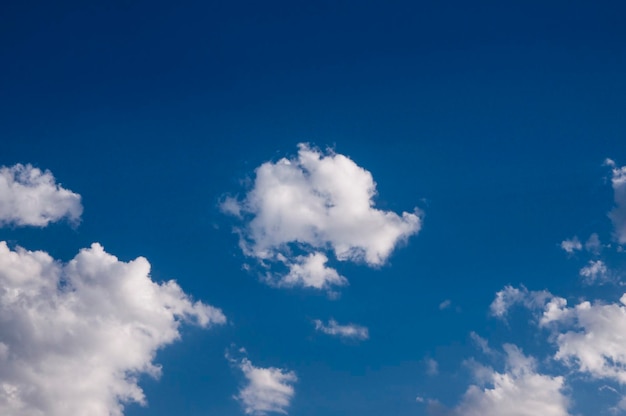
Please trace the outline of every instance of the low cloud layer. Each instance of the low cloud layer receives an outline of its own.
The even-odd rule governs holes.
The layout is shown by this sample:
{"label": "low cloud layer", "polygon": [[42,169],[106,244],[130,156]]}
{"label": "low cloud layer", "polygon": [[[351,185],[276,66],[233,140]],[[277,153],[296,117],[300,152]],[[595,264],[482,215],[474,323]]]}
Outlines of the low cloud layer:
{"label": "low cloud layer", "polygon": [[286,414],[289,406],[295,394],[294,384],[297,380],[297,376],[294,372],[283,369],[271,367],[265,368],[259,367],[255,367],[248,358],[243,358],[239,361],[235,361],[229,358],[244,374],[246,381],[236,397],[241,403],[246,414],[255,415],[265,415],[272,412]]}
{"label": "low cloud layer", "polygon": [[62,264],[43,251],[11,250],[5,242],[0,242],[0,325],[2,332],[0,347],[0,414],[16,416],[122,416],[125,403],[147,403],[143,391],[138,385],[138,377],[144,373],[157,378],[162,370],[154,361],[156,351],[181,337],[178,330],[181,321],[191,321],[203,327],[224,323],[226,319],[220,310],[200,302],[192,302],[174,281],[159,284],[150,279],[150,263],[143,257],[124,263],[108,253],[98,244],[82,250],[68,264]]}
{"label": "low cloud layer", "polygon": [[51,223],[65,218],[74,223],[79,222],[83,209],[80,195],[64,188],[55,182],[55,178],[50,171],[43,171],[30,165],[17,164],[11,167],[0,167],[0,226],[10,225],[23,226],[36,226],[43,227]]}
{"label": "low cloud layer", "polygon": [[245,254],[257,259],[265,265],[280,264],[288,268],[288,272],[274,276],[269,280],[279,286],[300,286],[326,289],[331,286],[345,284],[346,280],[326,264],[330,252],[337,260],[363,262],[370,266],[379,266],[385,263],[397,245],[420,230],[421,220],[416,212],[404,212],[400,215],[393,212],[375,209],[373,199],[376,194],[376,185],[370,172],[358,166],[346,156],[330,152],[326,154],[305,144],[300,144],[297,157],[290,159],[284,158],[275,163],[268,161],[256,169],[256,176],[253,187],[243,199],[226,198],[222,204],[222,211],[241,218],[245,223],[240,230],[242,248]]}

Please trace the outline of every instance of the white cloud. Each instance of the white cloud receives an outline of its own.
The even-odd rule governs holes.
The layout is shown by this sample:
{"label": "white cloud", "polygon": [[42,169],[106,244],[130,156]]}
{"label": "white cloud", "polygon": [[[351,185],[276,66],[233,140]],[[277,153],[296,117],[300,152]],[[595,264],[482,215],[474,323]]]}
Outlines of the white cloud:
{"label": "white cloud", "polygon": [[621,244],[626,244],[626,166],[616,168],[613,162],[612,177],[612,185],[614,192],[615,208],[608,214],[614,225],[614,233],[617,241]]}
{"label": "white cloud", "polygon": [[[268,161],[256,169],[256,176],[252,190],[240,202],[228,197],[222,205],[224,211],[242,216],[247,223],[240,231],[242,249],[246,255],[254,257],[265,264],[281,263],[289,267],[292,278],[306,286],[309,267],[307,261],[315,259],[318,271],[323,252],[333,253],[337,260],[364,262],[370,266],[379,266],[385,263],[396,246],[420,230],[421,220],[417,213],[403,212],[401,216],[393,212],[375,209],[373,199],[376,194],[376,185],[370,173],[344,155],[331,153],[325,154],[304,144],[300,144],[297,158],[288,159],[284,158],[275,163]],[[324,266],[322,277],[323,282],[319,281],[320,274],[316,274],[315,284],[308,287],[326,288],[331,285],[343,284],[344,280]],[[293,254],[293,250],[304,252],[304,257]],[[301,267],[294,272],[294,264]]]}
{"label": "white cloud", "polygon": [[[554,338],[558,348],[555,358],[593,377],[610,379],[626,385],[626,344],[623,339],[626,332],[626,293],[618,303],[608,304],[598,303],[592,304],[588,301],[584,301],[572,308],[568,308],[565,299],[559,298],[551,305],[550,319],[546,318],[544,322],[553,324],[553,329],[558,335]],[[559,331],[559,326],[565,328]]]}
{"label": "white cloud", "polygon": [[570,254],[574,252],[575,251],[581,250],[583,246],[582,245],[578,238],[576,236],[571,239],[568,239],[561,242],[561,248],[565,251]]}
{"label": "white cloud", "polygon": [[135,402],[142,404],[146,402],[143,391],[136,382],[143,373],[158,378],[161,367],[153,362],[157,350],[180,338],[178,328],[182,320],[194,321],[203,327],[226,322],[220,310],[199,302],[193,303],[174,281],[157,284],[149,277],[150,263],[143,257],[124,263],[108,253],[98,244],[82,250],[68,264],[60,264],[43,251],[11,250],[5,242],[0,242],[0,392],[0,414],[16,416],[121,416],[124,404]]}
{"label": "white cloud", "polygon": [[243,373],[246,379],[246,384],[235,398],[243,404],[245,413],[253,415],[264,415],[271,412],[286,414],[295,392],[293,385],[297,380],[296,374],[292,371],[271,367],[267,368],[255,367],[248,358],[244,358],[235,363]]}
{"label": "white cloud", "polygon": [[608,270],[604,262],[600,260],[595,261],[591,260],[588,264],[579,271],[580,276],[584,278],[586,284],[600,283],[608,279]]}
{"label": "white cloud", "polygon": [[72,191],[65,189],[55,182],[55,178],[50,171],[43,171],[30,165],[17,164],[11,167],[0,167],[0,225],[35,226],[43,227],[62,218],[66,218],[75,223],[79,221],[82,212],[81,197]]}
{"label": "white cloud", "polygon": [[542,308],[546,301],[550,299],[552,296],[548,291],[528,291],[523,285],[518,289],[507,284],[501,291],[497,292],[494,300],[490,306],[490,311],[493,316],[500,318],[504,318],[511,307],[517,304],[521,304],[530,309]]}
{"label": "white cloud", "polygon": [[368,328],[358,325],[350,323],[351,324],[342,325],[338,324],[334,319],[330,319],[327,325],[320,320],[314,320],[315,329],[326,334],[346,339],[365,340],[369,338],[369,333]]}
{"label": "white cloud", "polygon": [[292,263],[285,258],[284,262],[288,263],[289,273],[276,279],[271,275],[267,278],[270,283],[274,283],[278,286],[290,287],[299,286],[320,289],[330,289],[333,285],[338,286],[342,286],[348,283],[347,279],[339,274],[335,269],[326,266],[328,259],[323,253],[316,252],[305,256],[297,256]]}
{"label": "white cloud", "polygon": [[481,378],[487,378],[488,386],[484,387],[473,385],[466,392],[461,403],[454,411],[453,415],[465,416],[568,416],[569,399],[563,394],[564,381],[563,377],[554,377],[536,372],[536,363],[534,359],[526,356],[516,347],[512,345],[505,345],[504,348],[507,355],[507,363],[505,372],[501,373],[489,369],[487,375],[482,374]]}

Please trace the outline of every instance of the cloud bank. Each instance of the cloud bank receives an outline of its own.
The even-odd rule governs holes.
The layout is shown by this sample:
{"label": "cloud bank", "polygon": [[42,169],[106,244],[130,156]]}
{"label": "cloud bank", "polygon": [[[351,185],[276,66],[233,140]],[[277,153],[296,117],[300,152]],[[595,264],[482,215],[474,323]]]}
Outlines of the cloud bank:
{"label": "cloud bank", "polygon": [[346,156],[330,152],[326,154],[305,144],[300,144],[297,157],[290,159],[284,158],[275,163],[268,161],[257,168],[253,187],[241,200],[226,198],[222,204],[222,210],[243,220],[246,224],[240,229],[241,247],[246,255],[255,258],[265,265],[280,264],[289,270],[279,275],[272,273],[267,281],[278,286],[300,286],[322,289],[347,284],[346,280],[326,264],[330,253],[339,261],[363,262],[370,266],[379,266],[385,263],[397,245],[420,230],[421,220],[417,212],[404,212],[400,215],[393,212],[375,209],[373,199],[376,194],[376,185],[370,172],[360,167]]}
{"label": "cloud bank", "polygon": [[21,226],[36,226],[43,227],[51,223],[65,218],[75,223],[79,221],[83,210],[80,195],[64,188],[55,182],[55,178],[50,171],[43,171],[30,165],[17,164],[11,167],[0,167],[0,226],[12,225]]}
{"label": "cloud bank", "polygon": [[121,416],[126,403],[146,404],[143,391],[138,385],[138,377],[144,373],[157,378],[162,370],[154,361],[156,351],[181,337],[178,330],[181,321],[191,321],[203,327],[224,323],[226,319],[220,310],[200,302],[192,302],[175,282],[156,283],[150,279],[150,263],[143,257],[124,263],[108,253],[98,244],[82,250],[68,264],[60,264],[43,251],[11,250],[5,242],[0,242],[0,326],[2,330],[0,341],[0,414],[16,416]]}

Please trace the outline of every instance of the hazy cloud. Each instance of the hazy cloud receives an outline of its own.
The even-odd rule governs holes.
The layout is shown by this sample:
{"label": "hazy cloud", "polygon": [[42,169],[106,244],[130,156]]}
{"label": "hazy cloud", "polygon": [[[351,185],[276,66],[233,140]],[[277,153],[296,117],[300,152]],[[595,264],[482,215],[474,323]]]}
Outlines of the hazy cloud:
{"label": "hazy cloud", "polygon": [[614,232],[616,240],[621,244],[626,244],[626,166],[620,167],[616,167],[614,162],[608,165],[613,166],[612,173],[612,185],[614,192],[615,207],[610,211],[609,216],[613,223],[614,227]]}
{"label": "hazy cloud", "polygon": [[338,324],[334,319],[330,319],[327,325],[320,320],[314,320],[315,328],[316,330],[326,334],[343,338],[348,339],[365,340],[369,338],[369,333],[368,328],[351,323],[343,325]]}

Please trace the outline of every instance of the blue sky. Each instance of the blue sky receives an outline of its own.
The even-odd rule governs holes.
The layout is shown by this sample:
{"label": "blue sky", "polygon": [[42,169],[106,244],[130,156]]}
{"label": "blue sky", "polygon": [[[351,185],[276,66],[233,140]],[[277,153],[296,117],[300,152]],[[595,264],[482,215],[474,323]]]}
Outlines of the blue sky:
{"label": "blue sky", "polygon": [[[309,415],[589,415],[626,413],[625,349],[613,335],[626,332],[622,297],[626,262],[626,145],[626,63],[624,6],[618,2],[389,2],[188,2],[182,5],[138,1],[130,3],[20,2],[0,6],[0,208],[0,281],[25,296],[19,303],[6,291],[0,298],[0,358],[7,370],[0,370],[0,414],[123,414],[127,416],[272,414]],[[145,407],[128,395],[134,384],[145,392]],[[160,377],[150,377],[150,363],[161,365]],[[178,293],[165,284],[174,278]]]}

